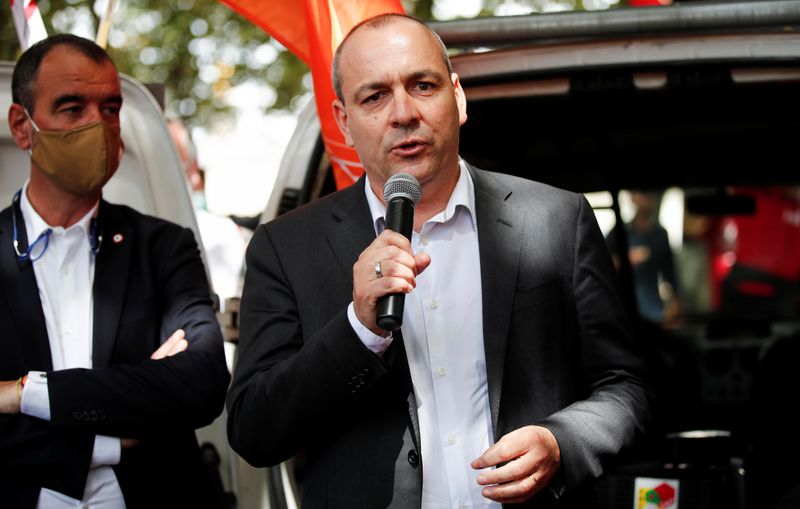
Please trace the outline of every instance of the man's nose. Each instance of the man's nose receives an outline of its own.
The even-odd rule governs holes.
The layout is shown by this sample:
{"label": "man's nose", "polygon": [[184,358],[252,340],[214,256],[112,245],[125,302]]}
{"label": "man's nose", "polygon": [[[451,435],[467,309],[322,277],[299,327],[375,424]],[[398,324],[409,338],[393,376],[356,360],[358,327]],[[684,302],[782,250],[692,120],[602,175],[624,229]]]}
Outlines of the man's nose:
{"label": "man's nose", "polygon": [[396,127],[406,127],[419,119],[419,113],[414,100],[405,90],[400,93],[394,94],[393,99],[392,124]]}
{"label": "man's nose", "polygon": [[100,106],[91,105],[85,109],[84,120],[88,123],[92,123],[104,120],[104,117]]}

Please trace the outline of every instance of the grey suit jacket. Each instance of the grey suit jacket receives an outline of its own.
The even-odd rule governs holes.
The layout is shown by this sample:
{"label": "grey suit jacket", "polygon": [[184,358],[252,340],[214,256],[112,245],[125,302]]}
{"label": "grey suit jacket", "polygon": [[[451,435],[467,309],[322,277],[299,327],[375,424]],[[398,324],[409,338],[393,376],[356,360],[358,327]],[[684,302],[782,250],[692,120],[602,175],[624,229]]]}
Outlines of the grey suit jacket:
{"label": "grey suit jacket", "polygon": [[[242,302],[240,352],[228,401],[228,430],[232,447],[254,466],[274,465],[301,452],[304,458],[303,507],[420,507],[423,459],[419,458],[419,435],[413,393],[402,337],[397,338],[381,359],[365,348],[349,325],[345,311],[352,298],[352,267],[359,254],[375,237],[362,181],[258,228],[248,248],[246,278]],[[650,391],[643,379],[643,365],[616,289],[616,276],[591,208],[582,196],[523,179],[469,168],[475,185],[483,301],[483,329],[494,439],[529,423],[546,426],[555,434],[562,452],[562,474],[550,493],[567,494],[603,472],[604,466],[648,428]]]}

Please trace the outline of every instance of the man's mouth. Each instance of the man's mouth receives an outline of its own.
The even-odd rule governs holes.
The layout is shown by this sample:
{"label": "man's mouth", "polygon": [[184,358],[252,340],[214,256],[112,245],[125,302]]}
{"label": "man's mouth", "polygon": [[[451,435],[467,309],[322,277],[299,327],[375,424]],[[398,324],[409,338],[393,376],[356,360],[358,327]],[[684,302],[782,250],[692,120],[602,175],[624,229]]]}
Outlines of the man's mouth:
{"label": "man's mouth", "polygon": [[427,146],[427,144],[420,140],[407,140],[393,146],[392,151],[393,153],[402,157],[409,157],[417,155],[424,151]]}

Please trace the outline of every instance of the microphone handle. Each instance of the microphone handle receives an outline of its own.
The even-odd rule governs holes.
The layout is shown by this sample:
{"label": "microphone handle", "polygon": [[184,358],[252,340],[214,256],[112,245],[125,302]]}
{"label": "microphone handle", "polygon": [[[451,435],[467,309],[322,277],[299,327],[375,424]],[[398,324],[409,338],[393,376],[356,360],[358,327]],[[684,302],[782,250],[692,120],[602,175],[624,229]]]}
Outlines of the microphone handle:
{"label": "microphone handle", "polygon": [[[414,202],[406,197],[399,197],[391,200],[387,205],[386,228],[396,232],[400,233],[410,240],[413,228]],[[405,293],[393,293],[380,298],[378,302],[376,320],[377,325],[383,330],[392,331],[399,329],[402,323]]]}

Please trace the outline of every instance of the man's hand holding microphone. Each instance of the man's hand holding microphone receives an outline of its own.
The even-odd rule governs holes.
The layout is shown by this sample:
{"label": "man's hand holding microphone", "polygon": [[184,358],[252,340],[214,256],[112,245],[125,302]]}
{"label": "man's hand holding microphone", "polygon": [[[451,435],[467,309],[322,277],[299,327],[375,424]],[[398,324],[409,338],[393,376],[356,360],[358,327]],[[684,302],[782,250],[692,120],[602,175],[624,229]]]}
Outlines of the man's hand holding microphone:
{"label": "man's hand holding microphone", "polygon": [[354,310],[359,321],[374,333],[380,335],[399,329],[402,323],[404,295],[411,292],[416,286],[415,277],[428,267],[431,261],[430,256],[424,253],[416,255],[412,251],[410,239],[412,234],[414,207],[421,195],[419,183],[412,175],[401,173],[390,176],[384,187],[384,196],[387,207],[385,230],[362,252],[353,269],[353,294]]}

